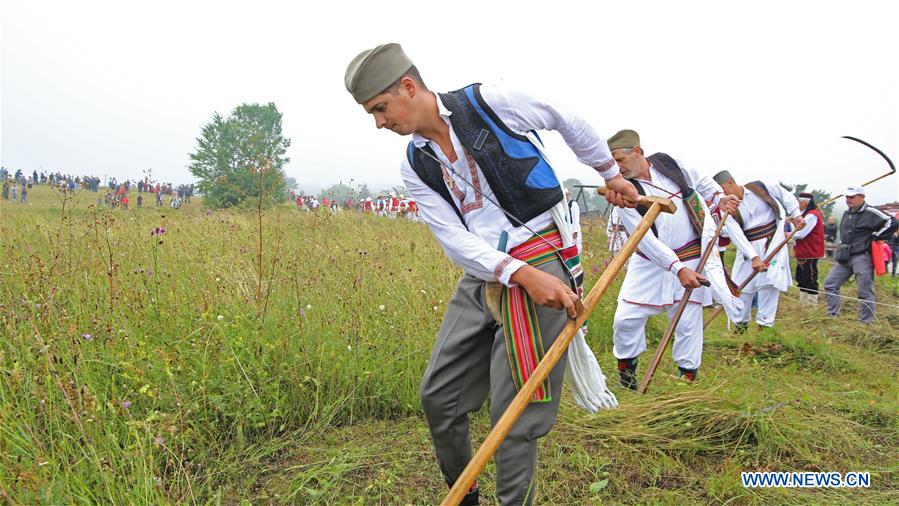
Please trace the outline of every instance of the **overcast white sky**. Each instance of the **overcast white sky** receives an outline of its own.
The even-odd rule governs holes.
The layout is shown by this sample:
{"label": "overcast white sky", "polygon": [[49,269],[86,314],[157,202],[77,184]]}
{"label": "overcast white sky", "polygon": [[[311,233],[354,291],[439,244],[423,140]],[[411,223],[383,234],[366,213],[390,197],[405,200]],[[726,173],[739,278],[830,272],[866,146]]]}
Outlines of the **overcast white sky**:
{"label": "overcast white sky", "polygon": [[[873,151],[839,137],[852,134],[873,143],[899,162],[899,78],[896,37],[899,8],[897,2],[670,2],[347,2],[77,1],[2,0],[2,115],[0,157],[5,167],[135,177],[149,167],[161,181],[190,182],[187,166],[202,126],[216,110],[225,115],[242,102],[275,102],[284,115],[284,133],[292,140],[286,172],[310,192],[339,181],[366,181],[374,191],[399,182],[399,165],[407,139],[379,130],[343,88],[345,66],[359,51],[383,42],[400,42],[421,71],[429,88],[445,92],[473,82],[493,82],[521,89],[579,112],[606,138],[623,127],[639,130],[647,152],[664,151],[707,173],[729,168],[739,180],[764,179],[799,182],[834,192],[885,173],[887,166]],[[560,176],[600,182],[592,170],[579,164],[556,134],[547,139]],[[899,201],[899,175],[870,187],[869,202]]]}

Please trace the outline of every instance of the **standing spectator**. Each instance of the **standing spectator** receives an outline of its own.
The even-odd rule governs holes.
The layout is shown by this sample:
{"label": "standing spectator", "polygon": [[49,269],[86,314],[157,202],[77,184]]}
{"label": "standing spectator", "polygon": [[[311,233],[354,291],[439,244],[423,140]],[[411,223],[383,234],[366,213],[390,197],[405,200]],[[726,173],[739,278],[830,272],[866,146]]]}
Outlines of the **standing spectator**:
{"label": "standing spectator", "polygon": [[888,240],[881,241],[881,246],[883,253],[884,268],[884,272],[889,272],[889,265],[892,258],[893,252]]}
{"label": "standing spectator", "polygon": [[849,187],[845,192],[848,211],[843,215],[840,225],[840,243],[834,253],[835,262],[825,282],[825,289],[828,314],[835,317],[839,315],[841,304],[840,289],[854,273],[856,279],[859,299],[863,299],[860,310],[860,320],[865,323],[872,323],[874,315],[874,268],[870,252],[872,241],[880,239],[885,239],[895,232],[899,226],[895,220],[878,209],[868,206],[865,200],[865,191],[863,187]]}
{"label": "standing spectator", "polygon": [[6,200],[10,199],[9,198],[10,185],[8,181],[4,179],[3,183],[2,192],[2,198]]}
{"label": "standing spectator", "polygon": [[894,278],[897,274],[897,264],[899,264],[899,232],[895,232],[888,240],[892,253],[891,257],[892,265],[892,269],[891,273]]}
{"label": "standing spectator", "polygon": [[[831,245],[837,241],[838,227],[836,223],[836,219],[832,216],[827,219],[827,222],[824,229],[825,240],[826,244],[830,244]],[[833,247],[826,247],[826,252],[827,256],[832,256],[833,252]]]}
{"label": "standing spectator", "polygon": [[570,199],[571,193],[569,188],[565,188],[565,197],[568,201],[569,213],[569,222],[572,226],[573,239],[577,246],[578,252],[583,256],[583,250],[580,219],[581,212],[578,202]]}
{"label": "standing spectator", "polygon": [[128,194],[123,194],[121,198],[121,205],[124,210],[128,210],[129,199],[127,195]]}
{"label": "standing spectator", "polygon": [[800,209],[807,225],[795,233],[794,237],[796,241],[794,251],[796,262],[795,278],[800,291],[800,304],[816,306],[818,302],[818,260],[825,256],[824,237],[824,228],[823,217],[817,208],[813,194],[809,193],[800,193],[798,198]]}
{"label": "standing spectator", "polygon": [[22,186],[21,193],[21,203],[27,203],[27,185],[23,184]]}
{"label": "standing spectator", "polygon": [[158,207],[163,206],[163,204],[162,193],[160,192],[158,186],[155,193],[156,199],[156,206]]}
{"label": "standing spectator", "polygon": [[17,183],[14,179],[14,181],[12,185],[12,201],[15,202],[17,201]]}
{"label": "standing spectator", "polygon": [[[142,201],[143,199],[142,194],[139,189],[139,192],[137,198],[137,207],[138,209],[142,208]],[[142,186],[142,181],[138,183],[140,189]]]}

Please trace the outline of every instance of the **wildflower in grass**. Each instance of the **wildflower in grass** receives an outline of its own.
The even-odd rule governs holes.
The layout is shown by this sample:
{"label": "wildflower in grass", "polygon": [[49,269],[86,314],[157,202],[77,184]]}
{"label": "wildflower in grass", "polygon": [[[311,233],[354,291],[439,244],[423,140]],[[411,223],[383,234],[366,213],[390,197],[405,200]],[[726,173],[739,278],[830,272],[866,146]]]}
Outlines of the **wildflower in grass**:
{"label": "wildflower in grass", "polygon": [[307,304],[306,306],[306,310],[310,310],[312,309],[312,305],[311,304]]}
{"label": "wildflower in grass", "polygon": [[378,309],[382,311],[385,310],[385,305],[381,304]]}
{"label": "wildflower in grass", "polygon": [[132,402],[131,401],[126,399],[121,404],[123,409],[128,410],[132,406]]}
{"label": "wildflower in grass", "polygon": [[81,337],[85,340],[89,341],[93,338],[91,334],[89,333],[83,333]]}
{"label": "wildflower in grass", "polygon": [[217,318],[218,321],[222,321],[224,318],[224,316],[222,315],[218,315]]}
{"label": "wildflower in grass", "polygon": [[301,306],[299,313],[302,318],[305,318],[305,314],[306,312],[305,308],[302,308]]}
{"label": "wildflower in grass", "polygon": [[157,436],[155,439],[155,443],[160,446],[163,446],[165,443],[165,439],[161,436]]}
{"label": "wildflower in grass", "polygon": [[163,227],[155,227],[151,232],[152,237],[153,236],[159,236],[163,235],[166,231],[167,230]]}

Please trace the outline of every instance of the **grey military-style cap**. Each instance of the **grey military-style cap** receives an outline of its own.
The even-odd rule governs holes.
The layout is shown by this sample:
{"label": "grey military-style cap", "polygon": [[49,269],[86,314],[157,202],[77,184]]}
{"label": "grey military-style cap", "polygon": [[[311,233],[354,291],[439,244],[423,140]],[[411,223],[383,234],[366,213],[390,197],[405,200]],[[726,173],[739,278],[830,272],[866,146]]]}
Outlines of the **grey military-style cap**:
{"label": "grey military-style cap", "polygon": [[359,104],[363,104],[372,98],[386,90],[408,71],[413,65],[412,61],[405,53],[400,45],[396,43],[386,43],[362,52],[351,61],[347,68],[345,76],[345,86]]}

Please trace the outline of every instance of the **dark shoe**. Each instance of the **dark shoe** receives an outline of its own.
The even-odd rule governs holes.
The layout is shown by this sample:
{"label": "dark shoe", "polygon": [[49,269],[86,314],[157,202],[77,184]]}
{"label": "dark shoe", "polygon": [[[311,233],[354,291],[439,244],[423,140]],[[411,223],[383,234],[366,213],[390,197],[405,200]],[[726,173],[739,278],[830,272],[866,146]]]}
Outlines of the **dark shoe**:
{"label": "dark shoe", "polygon": [[734,333],[742,335],[743,334],[745,334],[748,329],[748,322],[739,322],[734,324]]}
{"label": "dark shoe", "polygon": [[679,371],[679,377],[684,378],[687,382],[691,383],[695,381],[699,370],[693,369],[694,370],[689,369],[685,369],[681,367],[678,367]]}
{"label": "dark shoe", "polygon": [[632,390],[637,390],[636,371],[638,361],[636,357],[631,359],[619,359],[618,362],[619,378],[621,387]]}
{"label": "dark shoe", "polygon": [[474,506],[479,505],[479,490],[475,484],[471,490],[463,499],[460,503],[460,506]]}
{"label": "dark shoe", "polygon": [[[468,493],[465,495],[460,503],[459,502],[460,506],[477,506],[480,504],[479,499],[479,487],[476,481],[475,484],[471,486]],[[449,488],[453,487],[445,477],[445,479]]]}

